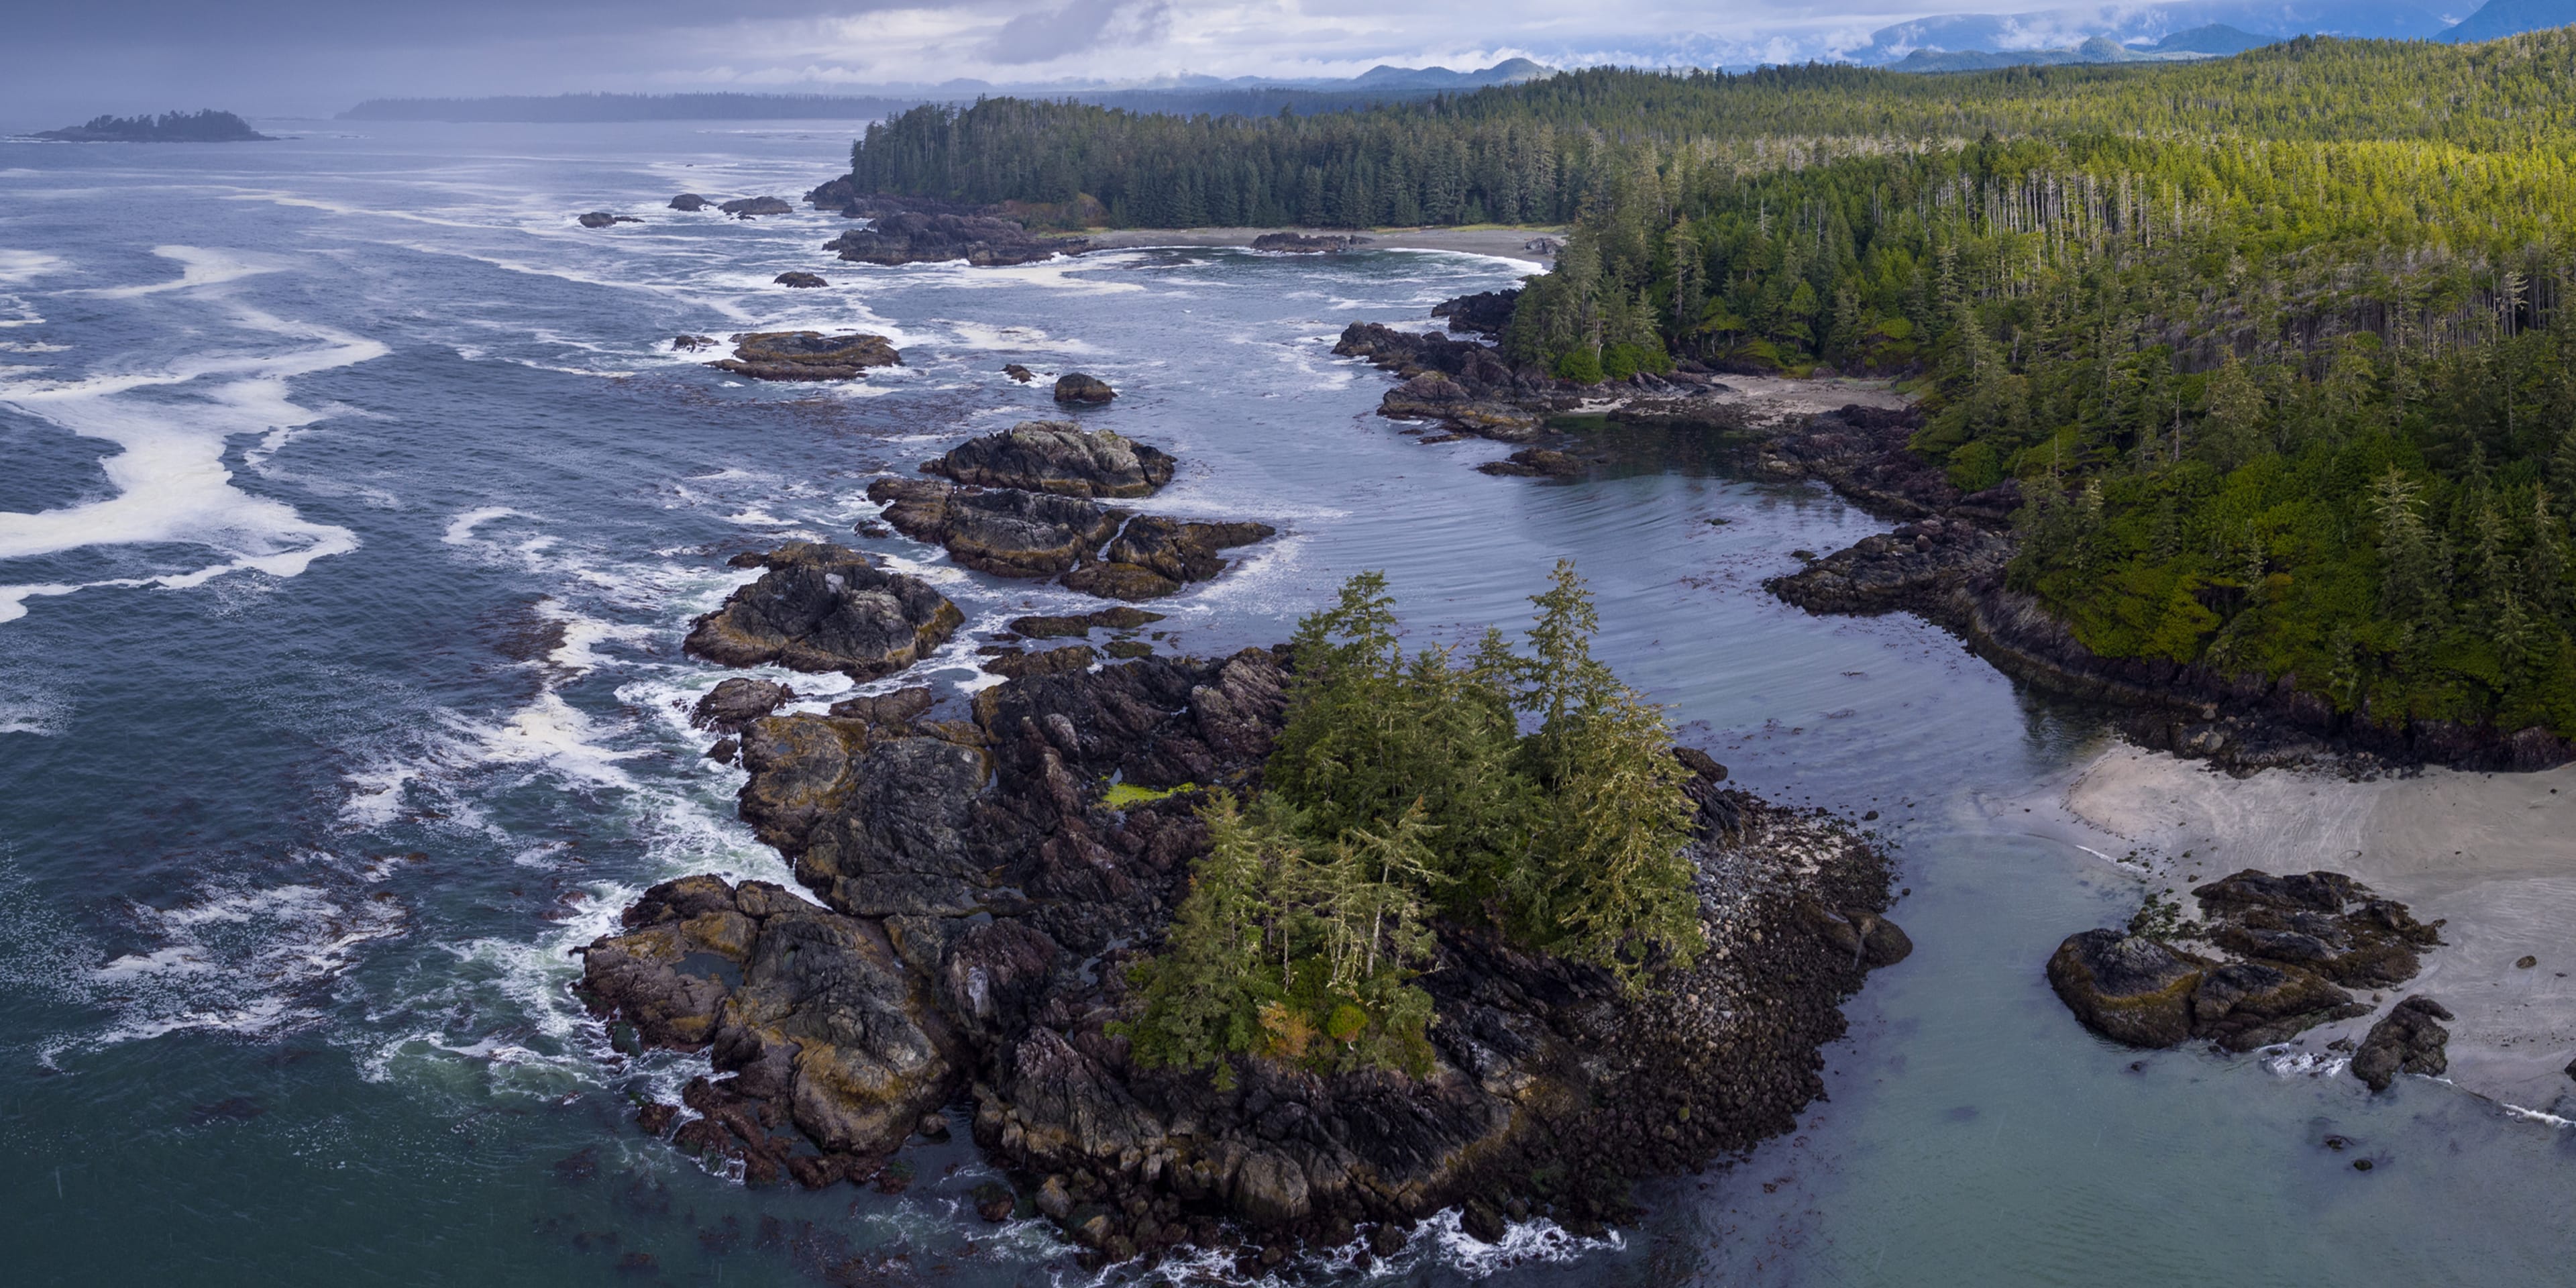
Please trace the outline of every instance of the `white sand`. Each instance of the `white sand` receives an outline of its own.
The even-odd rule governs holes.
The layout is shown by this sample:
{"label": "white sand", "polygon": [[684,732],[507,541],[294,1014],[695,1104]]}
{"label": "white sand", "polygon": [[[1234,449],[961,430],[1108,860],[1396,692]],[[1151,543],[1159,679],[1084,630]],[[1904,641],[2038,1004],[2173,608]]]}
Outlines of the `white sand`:
{"label": "white sand", "polygon": [[[2248,867],[2277,873],[2339,870],[2408,905],[2422,921],[2443,920],[2444,946],[2426,952],[2424,973],[2383,1000],[2427,993],[2457,1014],[2449,1049],[2452,1081],[2463,1088],[2521,1108],[2547,1109],[2576,1092],[2564,1070],[2576,1052],[2576,765],[2537,774],[2478,774],[2442,770],[2366,783],[2274,770],[2241,781],[2177,757],[2120,746],[2106,752],[2042,798],[1998,804],[1997,812],[2031,810],[2029,822],[2116,861],[2135,851],[2153,885],[2178,890]],[[2376,1016],[2310,1031],[2307,1049],[2364,1031]],[[2536,968],[2515,967],[2526,954],[2539,958]]]}

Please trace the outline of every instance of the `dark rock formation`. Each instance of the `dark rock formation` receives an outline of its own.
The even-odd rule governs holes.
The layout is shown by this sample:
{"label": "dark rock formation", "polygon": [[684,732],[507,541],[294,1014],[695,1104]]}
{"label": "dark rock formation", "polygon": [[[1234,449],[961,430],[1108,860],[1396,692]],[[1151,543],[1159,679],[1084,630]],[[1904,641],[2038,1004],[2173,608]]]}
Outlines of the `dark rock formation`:
{"label": "dark rock formation", "polygon": [[2446,1048],[2449,1031],[2436,1021],[2454,1020],[2453,1014],[2432,999],[2418,995],[2403,1000],[2371,1028],[2355,1052],[2350,1065],[2351,1072],[2377,1092],[2385,1091],[2399,1074],[2438,1076],[2448,1070]]}
{"label": "dark rock formation", "polygon": [[1506,460],[1485,462],[1476,467],[1480,472],[1500,476],[1537,477],[1573,477],[1583,474],[1583,464],[1563,452],[1542,448],[1526,448],[1515,452]]}
{"label": "dark rock formation", "polygon": [[1166,453],[1109,431],[1088,431],[1067,421],[1020,422],[1011,429],[971,440],[920,467],[923,471],[969,485],[1019,489],[1081,497],[1128,498],[1149,496],[1172,479],[1177,462]]}
{"label": "dark rock formation", "polygon": [[722,213],[738,217],[755,217],[793,213],[793,206],[777,197],[763,196],[724,201],[719,208]]}
{"label": "dark rock formation", "polygon": [[829,283],[826,279],[814,273],[799,271],[782,272],[774,278],[774,284],[792,288],[807,289],[828,287]]}
{"label": "dark rock formation", "polygon": [[1870,614],[1907,610],[1931,615],[1972,582],[1999,577],[2015,550],[2009,538],[1962,521],[1928,518],[1901,524],[1890,534],[1869,537],[1794,574],[1766,582],[1765,587],[1784,600],[1815,613]]}
{"label": "dark rock formation", "polygon": [[692,722],[696,727],[737,735],[752,721],[768,715],[796,697],[791,686],[745,677],[732,677],[721,681],[697,703],[692,712]]}
{"label": "dark rock formation", "polygon": [[2069,937],[2050,958],[2046,970],[2051,986],[2088,1029],[2128,1045],[2153,1048],[2177,1046],[2191,1037],[2191,997],[2209,963],[2156,941],[2111,930],[2096,929]]}
{"label": "dark rock formation", "polygon": [[1447,318],[1450,332],[1499,337],[1510,323],[1520,294],[1520,287],[1504,290],[1483,292],[1451,299],[1433,307],[1432,316]]}
{"label": "dark rock formation", "polygon": [[[584,987],[593,1004],[657,1045],[706,1046],[723,1077],[693,1086],[675,1144],[742,1160],[747,1180],[786,1175],[813,1186],[867,1178],[939,1091],[969,1090],[976,1142],[1032,1189],[1035,1208],[1097,1255],[1123,1257],[1222,1238],[1218,1221],[1238,1221],[1282,1256],[1295,1240],[1341,1245],[1369,1222],[1391,1248],[1398,1227],[1456,1205],[1490,1236],[1507,1214],[1545,1211],[1579,1233],[1631,1216],[1630,1180],[1692,1167],[1793,1126],[1797,1109],[1820,1093],[1818,1047],[1844,1031],[1838,1005],[1874,961],[1902,958],[1903,934],[1884,921],[1885,861],[1829,817],[1775,809],[1701,775],[1690,785],[1707,829],[1694,852],[1712,950],[1638,994],[1594,970],[1519,952],[1481,933],[1445,926],[1423,985],[1434,997],[1434,1068],[1421,1080],[1373,1072],[1325,1075],[1244,1058],[1223,1092],[1203,1073],[1138,1068],[1108,1027],[1130,1003],[1126,966],[1155,943],[1206,840],[1194,793],[1107,809],[1101,799],[1111,780],[1152,788],[1242,783],[1257,771],[1285,709],[1283,668],[1257,649],[1215,663],[1158,657],[1093,670],[1044,668],[976,695],[973,722],[888,729],[857,719],[800,715],[757,719],[746,734],[743,815],[833,911],[795,904],[775,887],[694,878],[657,888],[589,953]],[[1008,1215],[1007,1194],[978,1194],[979,1212]]]}
{"label": "dark rock formation", "polygon": [[736,564],[768,569],[760,578],[735,592],[723,607],[696,620],[684,646],[688,652],[725,665],[746,666],[773,662],[801,672],[840,671],[863,680],[903,670],[929,655],[963,623],[961,611],[919,579],[879,570],[861,554],[836,545],[796,542],[761,556],[743,556]]}
{"label": "dark rock formation", "polygon": [[1277,534],[1272,526],[1256,522],[1202,522],[1141,515],[1127,521],[1112,542],[1096,556],[1087,555],[1079,567],[1062,578],[1066,587],[1107,598],[1134,600],[1157,598],[1177,593],[1184,584],[1214,579],[1228,564],[1217,552],[1262,541]]}
{"label": "dark rock formation", "polygon": [[857,696],[834,703],[829,709],[830,716],[840,719],[852,719],[884,729],[903,729],[935,705],[935,694],[928,687],[914,687],[883,694]]}
{"label": "dark rock formation", "polygon": [[849,178],[844,177],[831,180],[809,191],[803,198],[807,204],[816,208],[836,210],[851,203],[858,198],[857,190]]}
{"label": "dark rock formation", "polygon": [[[809,1184],[870,1176],[922,1118],[956,1092],[967,1052],[919,979],[906,969],[881,926],[832,913],[767,882],[731,887],[718,878],[701,875],[656,886],[623,916],[625,931],[588,946],[581,992],[594,1009],[623,1016],[653,1045],[710,1050],[716,1069],[733,1077],[693,1082],[684,1097],[703,1117],[681,1126],[676,1145],[739,1161],[749,1184],[775,1183],[790,1175]],[[770,1128],[791,1123],[804,1139],[778,1136]]]}
{"label": "dark rock formation", "polygon": [[682,335],[674,338],[671,346],[673,350],[694,352],[718,346],[720,342],[712,337],[688,335]]}
{"label": "dark rock formation", "polygon": [[2349,877],[2328,871],[2277,877],[2250,869],[2194,889],[2208,922],[2180,930],[2213,949],[2204,956],[2145,935],[2104,929],[2083,932],[2066,939],[2046,966],[2051,986],[2088,1029],[2129,1045],[2161,1049],[2200,1037],[2237,1052],[2280,1043],[2318,1025],[2366,1014],[2371,1010],[2338,985],[2385,988],[2411,979],[2420,967],[2417,949],[2439,943],[2436,929],[2417,923],[2404,906],[2376,896]]}
{"label": "dark rock formation", "polygon": [[859,378],[867,368],[900,365],[902,357],[885,337],[861,333],[826,334],[812,331],[737,334],[735,356],[708,365],[749,378],[776,381],[815,381]]}
{"label": "dark rock formation", "polygon": [[883,518],[906,537],[943,545],[961,565],[1007,577],[1051,577],[1068,571],[1116,532],[1124,512],[1106,509],[1084,498],[1006,489],[982,489],[929,480],[879,479],[869,485],[869,499],[887,506]]}
{"label": "dark rock formation", "polygon": [[577,216],[577,222],[583,227],[589,229],[602,229],[618,223],[641,223],[641,218],[602,211],[593,211]]}
{"label": "dark rock formation", "polygon": [[1013,380],[1022,384],[1031,383],[1035,378],[1034,372],[1023,365],[1014,363],[1005,365],[1003,372]]}
{"label": "dark rock formation", "polygon": [[1251,249],[1258,251],[1288,253],[1335,253],[1370,244],[1372,238],[1355,234],[1304,234],[1293,232],[1274,232],[1259,235],[1251,242]]}
{"label": "dark rock formation", "polygon": [[1352,323],[1334,348],[1336,355],[1358,357],[1402,377],[1404,382],[1383,396],[1380,414],[1391,418],[1436,420],[1462,432],[1520,444],[1535,440],[1541,432],[1542,419],[1523,403],[1527,397],[1553,391],[1553,382],[1518,375],[1491,346],[1434,334],[1405,333],[1375,323]]}
{"label": "dark rock formation", "polygon": [[1118,395],[1107,383],[1085,373],[1074,372],[1061,376],[1054,385],[1053,396],[1057,403],[1071,405],[1106,405]]}
{"label": "dark rock formation", "polygon": [[693,193],[683,193],[672,198],[668,204],[668,208],[685,212],[697,212],[706,209],[711,203],[703,196]]}
{"label": "dark rock formation", "polygon": [[1077,616],[1026,616],[1011,620],[1007,625],[1012,632],[1031,638],[1059,638],[1085,635],[1094,629],[1135,630],[1164,619],[1162,615],[1122,605]]}
{"label": "dark rock formation", "polygon": [[867,227],[846,232],[823,245],[844,260],[889,266],[917,263],[962,260],[976,267],[1024,264],[1083,252],[1089,244],[1083,239],[1034,236],[1016,221],[981,215],[935,214],[904,211],[876,217]]}

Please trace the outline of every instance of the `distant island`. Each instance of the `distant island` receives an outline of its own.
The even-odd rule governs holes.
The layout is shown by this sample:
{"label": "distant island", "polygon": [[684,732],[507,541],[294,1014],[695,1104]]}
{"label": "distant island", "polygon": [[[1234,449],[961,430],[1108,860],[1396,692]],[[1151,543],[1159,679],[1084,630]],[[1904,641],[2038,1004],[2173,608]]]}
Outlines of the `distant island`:
{"label": "distant island", "polygon": [[246,121],[233,113],[208,109],[191,114],[178,112],[130,117],[100,115],[82,125],[37,133],[29,137],[48,140],[79,142],[203,142],[268,141],[272,137],[256,132]]}

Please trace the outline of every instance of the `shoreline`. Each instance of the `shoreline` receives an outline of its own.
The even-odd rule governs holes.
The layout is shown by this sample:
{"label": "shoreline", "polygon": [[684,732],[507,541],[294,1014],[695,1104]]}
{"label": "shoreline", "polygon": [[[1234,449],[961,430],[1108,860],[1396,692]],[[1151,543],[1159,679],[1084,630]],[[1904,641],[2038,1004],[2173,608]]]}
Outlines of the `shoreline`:
{"label": "shoreline", "polygon": [[[1355,234],[1370,239],[1359,251],[1390,250],[1453,251],[1526,261],[1545,268],[1553,265],[1554,254],[1529,251],[1525,244],[1541,236],[1561,240],[1569,233],[1564,227],[1515,227],[1380,229],[1358,230]],[[1213,227],[1186,229],[1126,229],[1086,234],[1090,250],[1102,250],[1189,247],[1250,248],[1256,238],[1267,234],[1354,235],[1352,230],[1291,228]],[[1288,252],[1297,254],[1324,255],[1347,252]]]}
{"label": "shoreline", "polygon": [[2442,928],[2443,946],[2425,952],[2421,975],[2377,995],[2373,1014],[2312,1028],[2297,1045],[2313,1052],[2342,1037],[2356,1040],[2402,996],[2428,995],[2453,1010],[2447,1080],[2463,1090],[2512,1108],[2566,1117],[2576,1086],[2566,1069],[2576,1052],[2576,844],[2576,766],[2512,773],[2428,769],[2364,782],[2288,767],[2239,779],[2199,762],[2121,742],[2031,796],[1985,805],[1992,816],[2028,809],[2033,833],[2089,850],[2154,891],[2170,885],[2186,901],[2191,887],[2249,867],[2277,873],[2329,870],[2348,874]]}

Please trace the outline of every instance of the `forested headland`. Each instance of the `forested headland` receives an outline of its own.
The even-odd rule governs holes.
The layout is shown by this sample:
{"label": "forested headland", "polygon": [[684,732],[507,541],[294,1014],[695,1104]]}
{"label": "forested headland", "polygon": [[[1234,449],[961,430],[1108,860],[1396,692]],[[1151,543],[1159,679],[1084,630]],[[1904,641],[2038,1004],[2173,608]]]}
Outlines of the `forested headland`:
{"label": "forested headland", "polygon": [[1585,382],[1694,359],[1725,369],[1873,372],[1917,380],[1931,421],[1914,445],[1967,490],[2017,480],[2025,497],[2012,576],[2101,656],[2186,663],[2250,688],[2284,686],[2385,725],[2437,719],[2576,736],[2576,592],[2569,555],[2576,476],[2576,28],[2469,46],[2304,39],[2224,60],[2168,66],[2039,67],[1939,78],[1827,67],[1675,75],[1599,70],[1370,113],[1293,119],[1147,117],[1063,104],[994,101],[959,112],[926,109],[872,128],[853,153],[861,187],[979,202],[1097,197],[1115,222],[1371,224],[1570,220],[1577,230],[1554,272],[1525,292],[1503,343],[1512,357]]}

